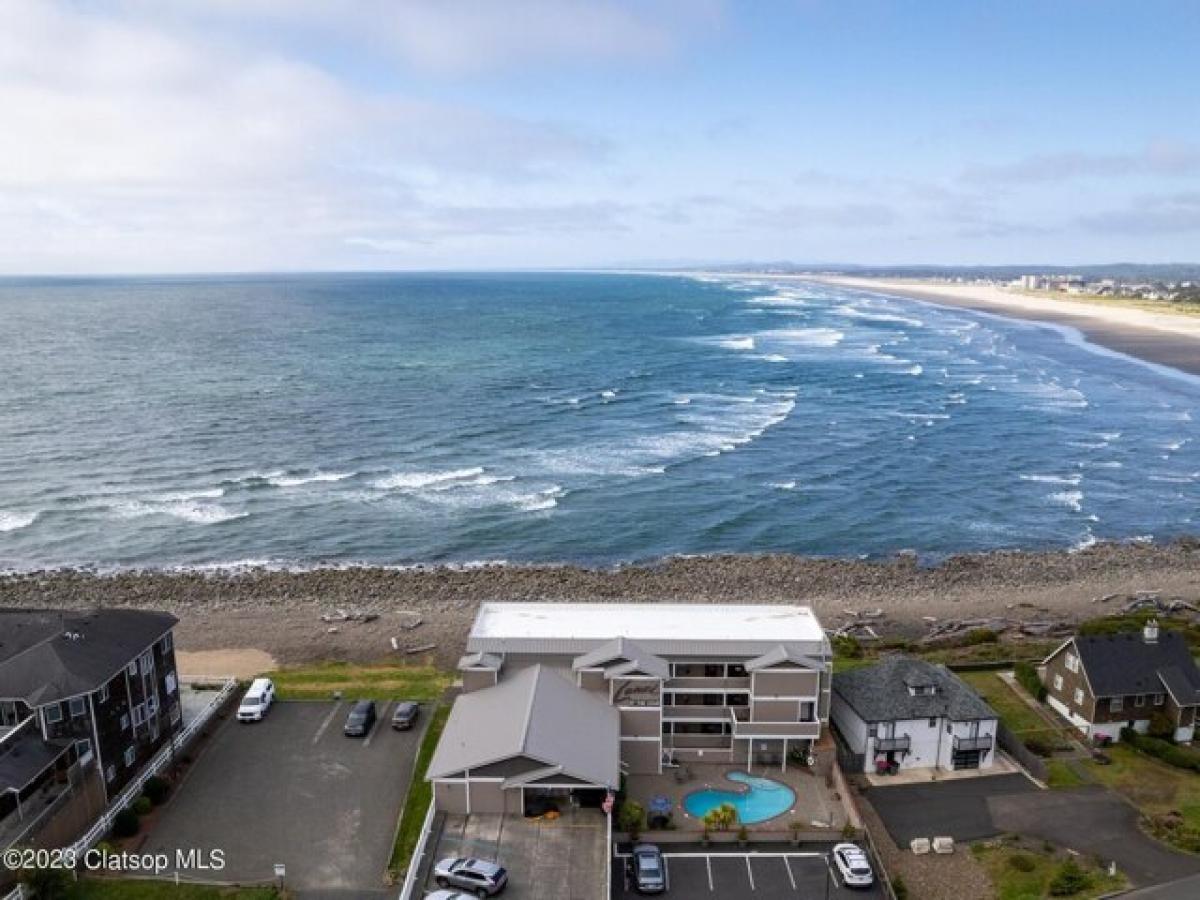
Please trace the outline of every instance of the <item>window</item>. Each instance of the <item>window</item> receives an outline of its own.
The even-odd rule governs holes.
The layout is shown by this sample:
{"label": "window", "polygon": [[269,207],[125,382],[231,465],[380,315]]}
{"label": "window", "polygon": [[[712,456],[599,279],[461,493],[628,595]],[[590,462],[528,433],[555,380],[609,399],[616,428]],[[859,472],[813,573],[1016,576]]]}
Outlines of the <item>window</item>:
{"label": "window", "polygon": [[121,730],[125,730],[129,728],[130,724],[130,718],[128,714],[123,714],[120,719],[120,726]]}
{"label": "window", "polygon": [[99,689],[98,696],[98,703],[106,703],[110,696],[108,684],[106,684]]}
{"label": "window", "polygon": [[124,762],[126,767],[130,767],[134,764],[135,758],[135,748],[131,746],[127,748],[124,754]]}
{"label": "window", "polygon": [[129,663],[126,670],[129,677],[135,677],[137,674],[137,665],[136,660]]}
{"label": "window", "polygon": [[1123,706],[1123,697],[1111,697],[1109,703],[1110,711],[1116,712],[1122,710]]}
{"label": "window", "polygon": [[1145,695],[1136,695],[1134,702],[1135,707],[1141,707],[1145,705]]}
{"label": "window", "polygon": [[1063,686],[1063,678],[1061,674],[1055,674],[1053,680],[1053,685],[1055,690],[1061,690]]}
{"label": "window", "polygon": [[1082,689],[1077,688],[1074,692],[1074,701],[1076,705],[1082,705],[1083,703],[1084,697]]}
{"label": "window", "polygon": [[71,717],[80,717],[84,715],[86,711],[86,701],[82,698],[74,698],[69,701],[69,709]]}
{"label": "window", "polygon": [[1078,658],[1074,653],[1068,652],[1065,658],[1065,666],[1069,672],[1078,672],[1079,664]]}
{"label": "window", "polygon": [[172,635],[168,632],[162,639],[159,644],[160,652],[164,654],[168,653],[172,647]]}
{"label": "window", "polygon": [[142,724],[145,720],[145,711],[142,704],[134,705],[132,712],[132,720],[135,727]]}
{"label": "window", "polygon": [[152,696],[147,699],[145,706],[146,706],[146,714],[147,718],[157,713],[157,697]]}
{"label": "window", "polygon": [[166,692],[168,694],[175,694],[177,687],[177,679],[175,674],[173,671],[167,673],[164,680]]}
{"label": "window", "polygon": [[105,777],[106,781],[111,783],[115,778],[116,773],[115,766],[109,765],[105,771]]}
{"label": "window", "polygon": [[928,722],[928,728],[936,728],[938,723],[937,717],[929,717]]}
{"label": "window", "polygon": [[1165,695],[1161,694],[1155,694],[1153,697],[1153,704],[1156,706],[1162,706],[1165,701]]}
{"label": "window", "polygon": [[77,759],[82,763],[90,761],[92,757],[92,752],[91,741],[86,739],[76,741],[75,746]]}
{"label": "window", "polygon": [[60,704],[56,703],[51,705],[46,706],[44,714],[46,723],[51,724],[61,722],[63,717],[62,709]]}

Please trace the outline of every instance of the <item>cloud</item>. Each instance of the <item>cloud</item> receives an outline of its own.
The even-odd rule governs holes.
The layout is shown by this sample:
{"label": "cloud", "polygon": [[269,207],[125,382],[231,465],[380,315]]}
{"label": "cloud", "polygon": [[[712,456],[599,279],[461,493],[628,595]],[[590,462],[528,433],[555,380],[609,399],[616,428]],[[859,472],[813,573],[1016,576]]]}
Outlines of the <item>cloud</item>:
{"label": "cloud", "polygon": [[963,180],[995,184],[1038,184],[1082,177],[1122,177],[1142,175],[1161,177],[1188,177],[1200,173],[1200,146],[1172,141],[1157,141],[1137,152],[1129,153],[1099,154],[1079,151],[1036,155],[1005,164],[972,166],[963,172]]}
{"label": "cloud", "polygon": [[[651,61],[673,56],[683,41],[710,30],[722,20],[721,0],[356,0],[335,4],[320,0],[185,0],[181,8],[190,19],[240,25],[248,19],[269,23],[288,32],[315,34],[325,41],[338,38],[352,40],[361,48],[419,70],[441,74],[471,74],[548,64],[577,65],[618,60]],[[132,4],[146,15],[163,15],[156,0],[138,0]]]}
{"label": "cloud", "polygon": [[1167,235],[1192,233],[1200,231],[1200,192],[1193,191],[1162,195],[1148,195],[1140,197],[1126,207],[1099,212],[1078,217],[1076,222],[1083,228],[1094,233],[1124,235]]}

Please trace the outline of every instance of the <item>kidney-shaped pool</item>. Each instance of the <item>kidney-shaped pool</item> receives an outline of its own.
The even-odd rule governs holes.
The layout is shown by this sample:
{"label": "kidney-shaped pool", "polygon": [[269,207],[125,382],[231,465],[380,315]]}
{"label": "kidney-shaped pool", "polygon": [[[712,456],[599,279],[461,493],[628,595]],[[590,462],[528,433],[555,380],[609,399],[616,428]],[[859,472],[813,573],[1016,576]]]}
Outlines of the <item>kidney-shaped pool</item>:
{"label": "kidney-shaped pool", "polygon": [[708,811],[728,802],[737,810],[739,823],[749,825],[769,820],[789,810],[795,801],[795,792],[786,785],[769,778],[755,776],[739,771],[728,772],[726,777],[745,786],[743,790],[723,790],[708,788],[689,793],[683,800],[683,808],[694,817],[702,818]]}

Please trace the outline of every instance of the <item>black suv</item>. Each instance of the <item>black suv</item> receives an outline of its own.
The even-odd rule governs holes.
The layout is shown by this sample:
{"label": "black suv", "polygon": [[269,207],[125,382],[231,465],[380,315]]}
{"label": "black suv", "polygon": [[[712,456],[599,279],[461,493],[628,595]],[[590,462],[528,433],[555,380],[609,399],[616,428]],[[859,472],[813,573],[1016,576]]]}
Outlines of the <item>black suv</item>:
{"label": "black suv", "polygon": [[394,711],[391,722],[393,728],[397,730],[408,730],[412,728],[418,718],[419,708],[417,702],[407,701],[398,702]]}
{"label": "black suv", "polygon": [[374,701],[368,700],[359,700],[352,706],[344,727],[344,735],[354,737],[364,737],[369,734],[375,723],[377,716],[376,707]]}

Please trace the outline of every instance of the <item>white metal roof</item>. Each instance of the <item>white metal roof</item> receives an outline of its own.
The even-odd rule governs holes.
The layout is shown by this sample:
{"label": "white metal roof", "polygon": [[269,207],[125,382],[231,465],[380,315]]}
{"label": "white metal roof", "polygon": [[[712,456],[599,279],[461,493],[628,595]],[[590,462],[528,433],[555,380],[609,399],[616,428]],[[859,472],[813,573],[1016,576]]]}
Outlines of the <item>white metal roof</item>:
{"label": "white metal roof", "polygon": [[641,642],[755,643],[823,642],[826,635],[810,607],[766,604],[608,603],[490,602],[482,605],[471,631],[470,642],[525,641],[577,642],[606,641],[620,636]]}

